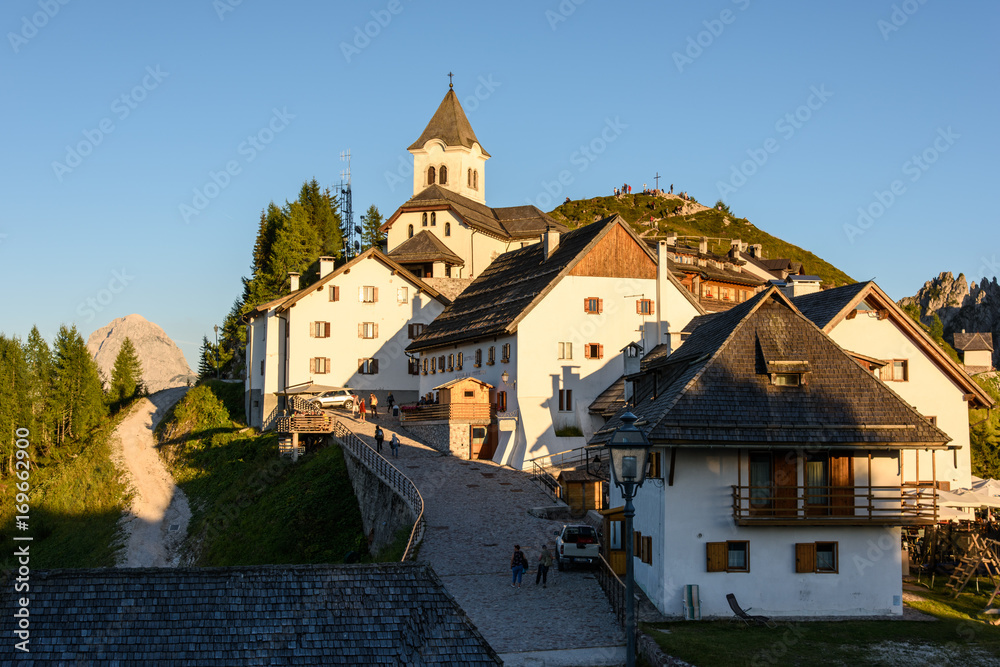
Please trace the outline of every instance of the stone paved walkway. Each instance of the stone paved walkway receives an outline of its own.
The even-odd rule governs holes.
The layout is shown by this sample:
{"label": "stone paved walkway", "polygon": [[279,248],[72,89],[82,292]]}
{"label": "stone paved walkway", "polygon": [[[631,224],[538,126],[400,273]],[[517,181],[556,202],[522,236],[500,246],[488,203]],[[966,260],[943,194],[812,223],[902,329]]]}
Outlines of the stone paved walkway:
{"label": "stone paved walkway", "polygon": [[[537,518],[527,513],[528,508],[552,505],[553,501],[531,481],[530,475],[485,461],[467,461],[445,455],[418,442],[390,418],[382,417],[380,422],[387,437],[382,452],[416,484],[424,500],[427,530],[417,557],[429,563],[493,648],[502,654],[536,651],[555,651],[593,647],[595,658],[602,654],[617,655],[616,651],[600,651],[599,647],[624,647],[624,636],[592,570],[585,566],[570,567],[559,573],[554,564],[549,572],[547,589],[535,584],[535,565],[543,542],[553,550],[561,522]],[[532,566],[520,589],[511,588],[510,561],[514,544],[520,544]],[[353,431],[372,444],[373,422],[361,423],[338,411],[338,415]],[[398,431],[402,445],[399,459],[392,459],[388,441]]]}

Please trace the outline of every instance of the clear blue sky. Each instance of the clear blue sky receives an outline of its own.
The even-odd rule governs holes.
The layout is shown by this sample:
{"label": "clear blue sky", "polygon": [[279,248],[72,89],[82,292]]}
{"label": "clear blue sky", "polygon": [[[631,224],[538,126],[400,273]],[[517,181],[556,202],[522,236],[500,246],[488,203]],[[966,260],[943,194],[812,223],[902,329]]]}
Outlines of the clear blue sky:
{"label": "clear blue sky", "polygon": [[[479,139],[492,156],[486,168],[486,194],[489,205],[545,204],[564,170],[557,200],[609,194],[616,183],[673,185],[711,206],[721,195],[735,212],[771,233],[813,251],[857,279],[875,278],[895,299],[911,294],[940,271],[995,276],[1000,253],[996,211],[1000,56],[1000,5],[994,2],[893,1],[620,3],[575,0],[500,3],[387,1],[343,3],[186,0],[159,3],[10,0],[0,10],[0,87],[3,91],[0,234],[1,332],[24,337],[34,323],[50,341],[61,323],[75,323],[85,337],[114,318],[136,312],[165,328],[196,368],[197,346],[240,296],[262,207],[295,198],[302,181],[315,177],[325,187],[340,182],[340,151],[351,148],[355,212],[374,203],[388,216],[412,193],[408,175],[396,182],[402,160],[446,92],[449,71]],[[237,172],[200,202],[194,196],[231,162]],[[268,143],[244,143],[273,123]],[[181,205],[203,208],[185,221]]]}

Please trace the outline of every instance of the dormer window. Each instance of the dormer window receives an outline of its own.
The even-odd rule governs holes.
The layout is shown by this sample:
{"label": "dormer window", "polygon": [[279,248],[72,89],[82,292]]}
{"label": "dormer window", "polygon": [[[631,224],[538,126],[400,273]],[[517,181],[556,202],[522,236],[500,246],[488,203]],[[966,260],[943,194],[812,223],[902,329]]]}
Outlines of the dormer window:
{"label": "dormer window", "polygon": [[435,183],[436,177],[436,171],[434,166],[429,166],[427,174],[427,181],[429,185]]}
{"label": "dormer window", "polygon": [[447,166],[441,165],[439,172],[439,183],[443,185],[447,184]]}
{"label": "dormer window", "polygon": [[802,383],[802,375],[798,373],[775,373],[771,375],[773,385],[780,386],[800,386]]}

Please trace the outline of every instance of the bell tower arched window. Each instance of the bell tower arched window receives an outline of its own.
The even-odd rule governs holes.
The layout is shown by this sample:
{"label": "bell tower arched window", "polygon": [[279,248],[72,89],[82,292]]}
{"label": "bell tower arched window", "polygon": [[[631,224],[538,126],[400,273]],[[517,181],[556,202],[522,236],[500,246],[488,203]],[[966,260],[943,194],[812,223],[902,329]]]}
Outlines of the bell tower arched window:
{"label": "bell tower arched window", "polygon": [[451,235],[451,226],[450,222],[446,222],[445,225],[444,230],[444,234],[446,237]]}
{"label": "bell tower arched window", "polygon": [[427,181],[428,185],[435,183],[436,175],[435,167],[429,166],[427,174]]}
{"label": "bell tower arched window", "polygon": [[435,212],[431,212],[430,221],[430,225],[432,226],[436,226],[436,214]]}
{"label": "bell tower arched window", "polygon": [[441,165],[439,172],[439,183],[443,185],[447,184],[447,166]]}
{"label": "bell tower arched window", "polygon": [[426,212],[425,211],[422,215],[422,226],[426,227],[428,224],[428,216]]}
{"label": "bell tower arched window", "polygon": [[473,174],[473,189],[478,190],[478,170],[476,170]]}
{"label": "bell tower arched window", "polygon": [[408,238],[412,238],[414,235],[414,228],[413,224],[409,224],[408,227]]}
{"label": "bell tower arched window", "polygon": [[472,172],[471,167],[469,170],[468,168],[467,181],[467,186],[471,188],[472,186]]}

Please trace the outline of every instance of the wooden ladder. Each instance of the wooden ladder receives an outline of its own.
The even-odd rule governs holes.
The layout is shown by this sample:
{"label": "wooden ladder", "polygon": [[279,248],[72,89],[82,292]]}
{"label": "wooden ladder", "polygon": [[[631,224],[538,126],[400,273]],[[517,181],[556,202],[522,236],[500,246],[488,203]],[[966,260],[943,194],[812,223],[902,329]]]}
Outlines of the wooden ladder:
{"label": "wooden ladder", "polygon": [[1000,574],[1000,563],[994,550],[1000,544],[995,541],[972,534],[970,544],[965,554],[953,572],[945,587],[953,590],[953,596],[957,598],[973,575],[977,572],[980,565],[984,565],[990,580],[998,586],[994,591],[987,606],[992,603],[993,599],[1000,593],[1000,582],[995,575]]}

